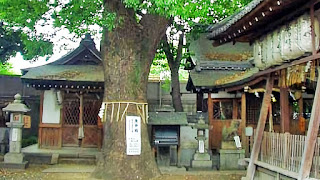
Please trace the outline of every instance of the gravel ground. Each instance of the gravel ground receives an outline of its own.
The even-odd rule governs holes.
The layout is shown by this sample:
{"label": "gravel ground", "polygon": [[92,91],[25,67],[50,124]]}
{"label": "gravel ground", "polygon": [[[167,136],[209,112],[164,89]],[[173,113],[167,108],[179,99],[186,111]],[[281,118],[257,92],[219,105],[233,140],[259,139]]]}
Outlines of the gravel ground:
{"label": "gravel ground", "polygon": [[[5,169],[0,169],[0,179],[11,180],[9,179],[16,180],[43,180],[41,179],[48,180],[54,179],[60,180],[89,179],[93,179],[91,177],[91,173],[42,173],[43,170],[54,166],[46,165],[31,165],[24,171],[16,171]],[[151,179],[154,180],[204,180],[202,179],[211,180],[239,180],[245,175],[245,171],[190,171],[182,172],[176,171],[174,172],[165,172],[162,176]],[[69,164],[67,165],[62,165],[68,168],[77,167],[82,165],[75,165]]]}

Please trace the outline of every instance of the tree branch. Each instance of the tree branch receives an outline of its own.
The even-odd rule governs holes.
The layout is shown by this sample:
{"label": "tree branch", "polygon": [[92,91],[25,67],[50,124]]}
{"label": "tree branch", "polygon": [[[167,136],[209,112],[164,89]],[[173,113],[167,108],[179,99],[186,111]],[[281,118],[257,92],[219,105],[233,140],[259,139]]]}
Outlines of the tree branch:
{"label": "tree branch", "polygon": [[168,42],[167,35],[165,34],[162,39],[163,42],[162,43],[163,47],[162,47],[164,51],[168,61],[169,65],[170,67],[172,63],[170,63],[174,61],[174,57],[169,44]]}
{"label": "tree branch", "polygon": [[183,33],[179,35],[179,41],[177,51],[177,55],[175,61],[179,61],[180,62],[182,58],[182,54],[183,44],[184,32],[181,32]]}

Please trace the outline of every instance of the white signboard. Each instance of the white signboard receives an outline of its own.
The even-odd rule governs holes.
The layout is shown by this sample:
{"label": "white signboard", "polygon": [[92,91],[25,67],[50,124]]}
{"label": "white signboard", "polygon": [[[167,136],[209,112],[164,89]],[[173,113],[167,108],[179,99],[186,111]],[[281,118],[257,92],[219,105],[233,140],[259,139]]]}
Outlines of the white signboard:
{"label": "white signboard", "polygon": [[234,136],[234,140],[236,144],[236,146],[237,148],[241,148],[241,144],[239,136]]}
{"label": "white signboard", "polygon": [[11,137],[12,139],[11,140],[15,142],[18,140],[18,131],[15,127],[14,129],[13,127]]}
{"label": "white signboard", "polygon": [[204,153],[204,141],[203,140],[199,140],[199,153]]}
{"label": "white signboard", "polygon": [[126,137],[127,151],[127,155],[140,155],[141,153],[141,118],[138,116],[126,116]]}
{"label": "white signboard", "polygon": [[43,108],[42,119],[42,123],[46,123],[59,124],[60,122],[60,107],[57,102],[57,98],[56,93],[53,88],[52,90],[48,90],[44,91]]}

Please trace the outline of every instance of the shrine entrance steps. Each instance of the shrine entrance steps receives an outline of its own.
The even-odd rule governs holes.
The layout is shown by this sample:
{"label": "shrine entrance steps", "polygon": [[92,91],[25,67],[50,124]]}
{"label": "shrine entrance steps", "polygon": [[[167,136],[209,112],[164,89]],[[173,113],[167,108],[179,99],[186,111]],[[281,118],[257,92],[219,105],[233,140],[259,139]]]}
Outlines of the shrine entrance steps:
{"label": "shrine entrance steps", "polygon": [[100,152],[97,148],[91,148],[69,147],[63,147],[60,149],[39,149],[37,144],[36,144],[29,146],[22,149],[23,154],[25,155],[24,159],[30,163],[33,164],[74,164],[91,165],[95,165],[96,163],[96,156],[101,153]]}

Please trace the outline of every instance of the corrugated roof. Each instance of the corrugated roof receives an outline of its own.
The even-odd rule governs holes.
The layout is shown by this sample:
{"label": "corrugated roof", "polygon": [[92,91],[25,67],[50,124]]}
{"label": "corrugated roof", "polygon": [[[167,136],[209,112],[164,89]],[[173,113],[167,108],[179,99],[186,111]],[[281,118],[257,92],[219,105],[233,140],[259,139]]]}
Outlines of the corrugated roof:
{"label": "corrugated roof", "polygon": [[104,82],[103,66],[91,65],[44,65],[34,68],[30,69],[25,75],[21,77],[22,79],[39,80],[55,80],[76,81],[97,82]]}
{"label": "corrugated roof", "polygon": [[183,112],[149,112],[148,124],[153,125],[186,125],[188,124],[187,117],[187,113]]}
{"label": "corrugated roof", "polygon": [[190,77],[192,81],[192,85],[195,87],[203,88],[208,88],[212,89],[225,87],[230,86],[235,83],[239,83],[243,81],[245,81],[251,77],[260,70],[256,69],[258,68],[252,68],[245,71],[238,71],[232,70],[228,71],[224,70],[202,70],[198,72],[194,70],[193,69],[190,73]]}
{"label": "corrugated roof", "polygon": [[249,13],[254,9],[262,2],[265,0],[253,0],[246,6],[239,11],[218,23],[214,25],[208,27],[207,31],[212,32],[210,35],[210,37],[214,37],[219,34],[225,31],[232,25],[237,22]]}

